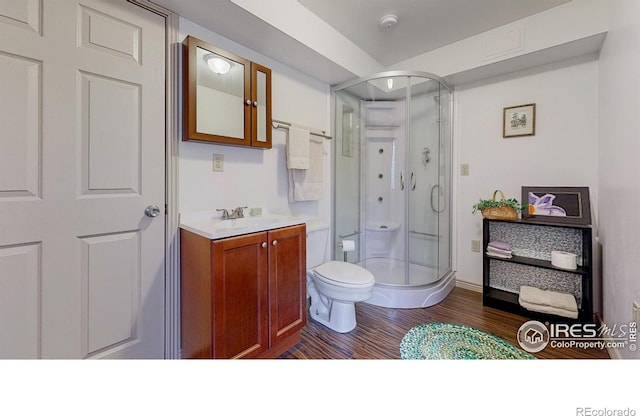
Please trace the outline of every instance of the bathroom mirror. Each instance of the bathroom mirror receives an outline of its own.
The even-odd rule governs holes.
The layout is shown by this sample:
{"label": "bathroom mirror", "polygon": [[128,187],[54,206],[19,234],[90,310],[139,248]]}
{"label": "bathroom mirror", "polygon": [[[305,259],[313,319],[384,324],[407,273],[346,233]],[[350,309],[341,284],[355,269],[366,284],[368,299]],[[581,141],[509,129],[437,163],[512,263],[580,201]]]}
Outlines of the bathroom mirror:
{"label": "bathroom mirror", "polygon": [[185,131],[184,140],[194,140],[209,141],[229,144],[250,145],[251,137],[251,110],[252,104],[250,88],[251,84],[250,61],[189,36],[185,39],[184,68],[184,83]]}

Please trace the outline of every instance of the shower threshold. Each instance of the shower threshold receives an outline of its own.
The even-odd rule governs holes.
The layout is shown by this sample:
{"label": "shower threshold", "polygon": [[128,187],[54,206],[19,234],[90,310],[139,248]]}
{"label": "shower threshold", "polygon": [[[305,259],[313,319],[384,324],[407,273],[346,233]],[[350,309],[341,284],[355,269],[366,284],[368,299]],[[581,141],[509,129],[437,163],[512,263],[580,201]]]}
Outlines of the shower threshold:
{"label": "shower threshold", "polygon": [[414,264],[409,264],[409,285],[405,284],[405,263],[399,260],[380,258],[374,258],[358,263],[363,267],[372,272],[376,280],[373,290],[373,295],[366,303],[389,308],[422,308],[434,305],[442,301],[455,288],[455,274],[451,271],[439,280],[437,269]]}

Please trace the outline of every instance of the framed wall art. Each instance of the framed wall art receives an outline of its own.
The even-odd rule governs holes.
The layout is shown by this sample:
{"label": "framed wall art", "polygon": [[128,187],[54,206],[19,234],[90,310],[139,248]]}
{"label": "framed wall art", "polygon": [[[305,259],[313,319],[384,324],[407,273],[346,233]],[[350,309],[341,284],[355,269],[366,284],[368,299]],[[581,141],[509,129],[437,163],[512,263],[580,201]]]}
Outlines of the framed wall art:
{"label": "framed wall art", "polygon": [[591,225],[591,217],[589,191],[589,187],[544,187],[522,186],[522,201],[529,204],[522,212],[522,219],[529,221],[560,223],[576,225]]}
{"label": "framed wall art", "polygon": [[504,108],[503,113],[503,138],[507,138],[525,136],[531,136],[535,135],[536,111],[536,103],[528,104]]}

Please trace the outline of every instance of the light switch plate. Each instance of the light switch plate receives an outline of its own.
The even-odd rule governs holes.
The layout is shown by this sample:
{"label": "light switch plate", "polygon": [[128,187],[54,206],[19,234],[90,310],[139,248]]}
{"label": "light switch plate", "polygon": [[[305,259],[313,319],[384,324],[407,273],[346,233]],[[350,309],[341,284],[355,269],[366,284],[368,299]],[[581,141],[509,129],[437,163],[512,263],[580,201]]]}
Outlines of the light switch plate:
{"label": "light switch plate", "polygon": [[213,171],[216,172],[223,172],[224,170],[224,156],[219,154],[213,154]]}
{"label": "light switch plate", "polygon": [[461,164],[460,167],[460,175],[463,176],[469,176],[469,164]]}

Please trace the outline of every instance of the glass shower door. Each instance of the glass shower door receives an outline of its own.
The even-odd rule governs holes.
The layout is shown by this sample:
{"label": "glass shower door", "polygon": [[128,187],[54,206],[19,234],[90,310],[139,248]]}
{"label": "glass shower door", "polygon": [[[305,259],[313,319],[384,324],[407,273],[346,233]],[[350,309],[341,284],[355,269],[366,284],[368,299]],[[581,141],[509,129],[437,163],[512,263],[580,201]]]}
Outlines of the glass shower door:
{"label": "glass shower door", "polygon": [[[338,172],[334,177],[335,198],[339,203],[334,204],[334,230],[333,228],[335,246],[333,248],[334,258],[358,264],[361,260],[362,245],[361,222],[361,157],[359,132],[360,114],[360,105],[358,100],[347,94],[337,94],[335,111],[336,135],[336,152],[334,172]],[[353,240],[355,244],[355,251],[343,251],[342,246],[342,240]],[[344,178],[351,178],[345,181]]]}
{"label": "glass shower door", "polygon": [[433,205],[432,200],[438,192],[439,184],[439,166],[438,162],[439,146],[438,106],[439,82],[422,78],[412,78],[410,89],[409,145],[407,158],[408,164],[407,178],[408,222],[407,248],[409,246],[407,267],[408,277],[408,284],[415,286],[428,284],[438,280],[439,238],[439,225],[437,207]]}
{"label": "glass shower door", "polygon": [[434,211],[437,211],[439,235],[438,250],[438,275],[441,279],[450,272],[452,267],[451,248],[451,216],[450,201],[452,156],[452,151],[451,147],[452,139],[452,96],[451,92],[441,86],[438,105],[439,119],[438,123],[439,129],[438,176],[438,188],[437,195],[432,196],[433,200],[432,205],[435,205]]}

